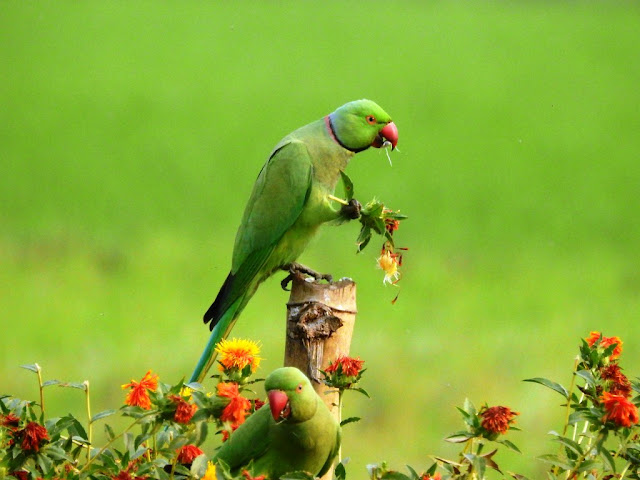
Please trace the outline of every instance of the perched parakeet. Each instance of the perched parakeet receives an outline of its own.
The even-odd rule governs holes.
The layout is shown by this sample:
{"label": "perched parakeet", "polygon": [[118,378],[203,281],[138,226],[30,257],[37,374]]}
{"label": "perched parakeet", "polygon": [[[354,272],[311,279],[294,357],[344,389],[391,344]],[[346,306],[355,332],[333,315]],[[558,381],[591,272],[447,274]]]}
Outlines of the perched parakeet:
{"label": "perched parakeet", "polygon": [[304,250],[309,241],[323,223],[341,219],[358,218],[360,204],[355,201],[338,209],[330,198],[343,171],[354,154],[373,146],[378,148],[390,144],[394,149],[398,140],[398,130],[388,114],[373,101],[364,99],[347,103],[323,118],[293,131],[277,144],[259,174],[248,202],[235,239],[231,270],[212,305],[202,319],[211,326],[212,332],[208,343],[189,381],[201,381],[215,360],[215,345],[227,336],[239,315],[261,283],[279,269],[288,269]]}
{"label": "perched parakeet", "polygon": [[269,480],[276,480],[287,472],[304,471],[320,477],[329,470],[339,450],[341,435],[340,426],[323,401],[315,391],[307,377],[298,369],[293,367],[284,367],[273,371],[265,380],[268,402],[247,419],[222,445],[213,458],[214,462],[222,460],[231,470],[234,475],[252,461],[253,475],[266,475]]}

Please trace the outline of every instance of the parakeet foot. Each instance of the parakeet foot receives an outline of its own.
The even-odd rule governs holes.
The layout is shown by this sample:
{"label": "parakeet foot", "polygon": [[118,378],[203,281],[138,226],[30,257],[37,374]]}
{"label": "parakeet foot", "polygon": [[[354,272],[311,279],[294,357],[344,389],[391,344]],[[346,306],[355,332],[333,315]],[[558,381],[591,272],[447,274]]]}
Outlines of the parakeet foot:
{"label": "parakeet foot", "polygon": [[296,277],[302,278],[306,275],[315,279],[316,281],[325,280],[329,283],[332,283],[333,279],[332,275],[328,274],[323,274],[301,264],[295,262],[283,266],[281,269],[290,273],[281,281],[282,290],[289,291],[288,284]]}
{"label": "parakeet foot", "polygon": [[346,218],[354,220],[359,218],[361,214],[361,209],[362,207],[359,201],[354,198],[352,198],[349,203],[341,207],[341,212],[342,216],[346,217]]}

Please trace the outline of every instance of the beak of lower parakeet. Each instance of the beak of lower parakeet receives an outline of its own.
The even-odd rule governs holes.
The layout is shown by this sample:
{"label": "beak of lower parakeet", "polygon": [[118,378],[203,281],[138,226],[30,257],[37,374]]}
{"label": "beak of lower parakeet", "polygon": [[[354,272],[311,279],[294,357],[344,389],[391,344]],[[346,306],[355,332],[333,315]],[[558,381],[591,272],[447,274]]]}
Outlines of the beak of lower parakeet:
{"label": "beak of lower parakeet", "polygon": [[390,144],[392,148],[392,150],[395,149],[398,142],[398,131],[396,125],[392,122],[390,122],[381,129],[371,145],[376,148],[380,148]]}
{"label": "beak of lower parakeet", "polygon": [[284,391],[278,390],[272,390],[268,392],[269,406],[273,417],[276,422],[278,422],[287,418],[288,418],[291,412],[290,405],[288,397]]}

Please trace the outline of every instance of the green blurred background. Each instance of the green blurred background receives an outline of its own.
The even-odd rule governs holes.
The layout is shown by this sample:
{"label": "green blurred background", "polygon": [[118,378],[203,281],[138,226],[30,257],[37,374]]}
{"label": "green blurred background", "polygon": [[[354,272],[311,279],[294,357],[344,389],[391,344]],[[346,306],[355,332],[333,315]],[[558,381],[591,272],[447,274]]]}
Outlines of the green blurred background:
{"label": "green blurred background", "polygon": [[[120,385],[152,368],[168,383],[190,374],[209,334],[200,319],[228,272],[234,235],[254,179],[272,147],[286,133],[362,96],[376,100],[394,117],[401,137],[391,168],[383,151],[359,153],[347,169],[361,202],[376,196],[410,216],[396,235],[398,244],[408,247],[397,304],[390,303],[399,290],[382,284],[382,273],[375,268],[376,246],[355,255],[356,224],[325,228],[300,261],[338,276],[350,276],[358,282],[359,313],[351,352],[367,361],[363,385],[373,397],[347,396],[346,414],[364,418],[346,429],[344,447],[350,478],[364,478],[366,464],[386,460],[399,469],[407,462],[420,470],[430,465],[429,454],[449,455],[458,450],[441,439],[462,426],[454,407],[469,397],[474,403],[505,404],[521,412],[518,423],[523,430],[508,436],[524,453],[501,452],[496,460],[506,469],[541,478],[544,467],[533,457],[555,449],[546,432],[562,427],[561,397],[522,379],[541,375],[568,384],[579,340],[595,328],[625,341],[622,365],[633,378],[640,368],[640,161],[640,5],[636,2],[248,2],[1,2],[0,6],[0,276],[1,282],[0,393],[36,398],[36,381],[20,364],[40,362],[47,380],[91,381],[94,412],[119,405],[123,398]],[[263,375],[283,362],[285,294],[274,277],[260,288],[232,334],[263,342]],[[51,415],[83,412],[81,392],[53,388],[46,393]]]}

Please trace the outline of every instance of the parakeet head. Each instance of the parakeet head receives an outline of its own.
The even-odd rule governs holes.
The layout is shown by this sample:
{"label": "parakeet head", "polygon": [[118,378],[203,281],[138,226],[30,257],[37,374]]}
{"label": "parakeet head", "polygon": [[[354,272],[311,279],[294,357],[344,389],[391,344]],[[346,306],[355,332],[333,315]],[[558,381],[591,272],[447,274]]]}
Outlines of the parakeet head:
{"label": "parakeet head", "polygon": [[379,148],[387,142],[391,143],[392,149],[396,147],[398,140],[398,131],[396,126],[392,121],[390,117],[381,107],[371,100],[363,99],[350,102],[342,106],[325,118],[327,122],[331,132],[338,143],[350,150],[357,152],[367,149],[371,146]]}
{"label": "parakeet head", "polygon": [[275,370],[265,379],[265,389],[267,393],[269,401],[269,406],[273,417],[276,422],[286,421],[295,423],[307,420],[315,414],[317,408],[318,397],[307,377],[298,369],[293,367],[284,367]]}

